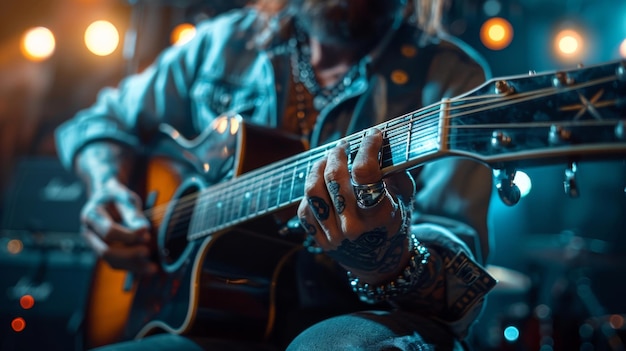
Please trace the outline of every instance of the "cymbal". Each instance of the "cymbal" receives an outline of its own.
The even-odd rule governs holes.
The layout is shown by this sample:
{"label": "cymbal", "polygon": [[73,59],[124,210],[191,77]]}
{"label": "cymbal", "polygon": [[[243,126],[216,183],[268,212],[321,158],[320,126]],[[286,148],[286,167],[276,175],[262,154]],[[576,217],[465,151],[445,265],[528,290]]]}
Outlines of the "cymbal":
{"label": "cymbal", "polygon": [[501,293],[526,293],[531,287],[531,279],[524,274],[515,270],[501,266],[495,265],[487,265],[486,269],[498,282],[492,292]]}
{"label": "cymbal", "polygon": [[556,263],[571,267],[587,267],[594,268],[626,266],[626,256],[612,253],[612,247],[610,242],[597,239],[579,236],[569,231],[565,231],[559,234],[538,235],[534,234],[524,242],[525,254],[529,259],[539,262],[550,264]]}

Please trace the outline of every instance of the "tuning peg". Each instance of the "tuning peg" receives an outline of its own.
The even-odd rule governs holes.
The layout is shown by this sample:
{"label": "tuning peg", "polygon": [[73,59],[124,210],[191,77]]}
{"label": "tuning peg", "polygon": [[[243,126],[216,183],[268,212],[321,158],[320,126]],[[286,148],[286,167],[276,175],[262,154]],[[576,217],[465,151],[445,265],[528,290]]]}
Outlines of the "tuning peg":
{"label": "tuning peg", "polygon": [[576,198],[579,197],[579,191],[576,176],[577,168],[577,164],[574,162],[570,162],[564,172],[564,182],[563,182],[565,194],[572,198]]}
{"label": "tuning peg", "polygon": [[574,83],[574,79],[566,72],[561,71],[555,72],[552,82],[552,83],[554,87],[560,88],[568,86]]}
{"label": "tuning peg", "polygon": [[514,168],[506,168],[504,169],[494,169],[493,172],[494,180],[497,191],[500,198],[506,206],[512,206],[518,203],[521,198],[521,192],[518,186],[514,182],[516,171]]}

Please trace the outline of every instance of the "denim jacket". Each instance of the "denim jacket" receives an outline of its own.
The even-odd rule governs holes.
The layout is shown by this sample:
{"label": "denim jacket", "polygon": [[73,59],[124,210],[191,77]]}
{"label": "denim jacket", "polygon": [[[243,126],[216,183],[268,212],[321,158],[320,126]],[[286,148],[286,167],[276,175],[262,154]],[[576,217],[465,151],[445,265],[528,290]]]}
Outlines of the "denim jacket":
{"label": "denim jacket", "polygon": [[[158,135],[157,131],[161,123],[167,123],[189,139],[207,129],[215,118],[224,113],[233,111],[242,115],[248,122],[280,129],[285,109],[291,72],[287,42],[279,35],[269,40],[269,45],[262,47],[254,41],[263,35],[267,23],[252,9],[232,11],[199,25],[196,36],[184,45],[171,47],[161,53],[155,62],[138,75],[122,80],[118,87],[103,89],[94,105],[80,112],[57,129],[56,136],[59,157],[66,168],[71,168],[75,156],[86,144],[98,140],[111,140],[139,149]],[[444,97],[452,97],[468,91],[482,83],[489,74],[486,67],[475,52],[453,38],[428,38],[411,24],[401,23],[393,28],[378,47],[359,63],[359,74],[336,99],[322,109],[310,137],[310,146],[317,146],[439,101]],[[488,249],[487,211],[491,188],[491,173],[486,167],[474,161],[455,158],[443,158],[412,170],[418,187],[416,199],[417,221],[441,224],[451,232],[450,240],[433,241],[431,248],[439,253],[449,272],[447,296],[437,310],[426,312],[452,326],[461,325],[454,330],[460,337],[464,335],[492,282],[483,269]],[[460,250],[480,277],[486,277],[488,283],[479,287],[459,278],[462,274],[454,266]],[[459,244],[457,238],[469,233],[471,245]],[[399,305],[412,311],[411,303],[401,299]],[[415,308],[418,312],[425,307],[419,303]],[[455,305],[460,311],[449,313]]]}

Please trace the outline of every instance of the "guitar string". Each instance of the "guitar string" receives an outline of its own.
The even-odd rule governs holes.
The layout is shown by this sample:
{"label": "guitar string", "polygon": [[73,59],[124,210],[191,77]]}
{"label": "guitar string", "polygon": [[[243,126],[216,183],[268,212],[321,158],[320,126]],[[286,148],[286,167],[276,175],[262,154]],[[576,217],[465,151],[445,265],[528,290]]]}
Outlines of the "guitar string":
{"label": "guitar string", "polygon": [[[545,91],[549,92],[554,91],[554,88],[547,88],[547,89],[524,93],[520,93],[511,97],[516,99],[530,95],[535,95],[543,93]],[[465,98],[457,101],[476,99],[480,99],[485,100],[485,95],[482,96]],[[438,106],[442,104],[440,103],[434,105],[434,112],[439,112]],[[492,97],[499,98],[503,97],[501,95],[494,94],[486,97]],[[462,106],[459,106],[459,108],[466,108],[473,105],[467,104]],[[401,118],[396,118],[391,121],[401,120],[404,118],[400,117]],[[459,116],[460,114],[455,115],[449,117],[453,118]],[[405,115],[405,117],[414,114],[416,113],[412,113]],[[450,112],[456,108],[449,108]],[[469,113],[474,112],[470,110]],[[580,87],[579,84],[576,88]],[[482,105],[486,105],[483,102]],[[452,100],[450,101],[457,102]]]}
{"label": "guitar string", "polygon": [[[393,128],[388,127],[382,128],[387,134],[387,138],[393,138],[393,131],[398,130],[400,134],[406,134],[404,129],[398,129],[407,125],[407,123],[414,123],[413,121],[416,111],[403,116],[393,119],[392,123],[399,123],[401,124]],[[427,107],[419,111],[421,113],[427,112],[426,114],[420,117],[439,116],[440,112],[440,104],[434,104],[436,105]],[[297,160],[297,163],[312,163],[323,156],[314,152],[320,150],[311,150],[304,155],[308,155],[309,159],[303,159]],[[355,146],[359,145],[362,137],[359,133],[348,137],[345,139],[350,145],[351,150]],[[220,183],[212,186],[213,194],[214,194],[220,190],[220,184],[224,183]],[[439,123],[438,119],[433,120],[423,119],[427,123],[434,123],[435,126]],[[423,136],[419,133],[412,132],[410,136],[419,138]],[[242,177],[237,178],[237,182],[246,182]],[[227,189],[229,193],[234,195],[233,191],[237,192],[237,190]],[[191,198],[189,202],[195,202],[195,198]],[[417,131],[421,130],[419,126],[416,130]],[[325,146],[324,152],[329,147]],[[238,189],[246,187],[244,186],[238,187]],[[385,145],[384,147],[389,147],[389,145]],[[407,116],[410,120],[406,120]],[[430,135],[434,135],[431,131]],[[386,153],[384,149],[382,153]],[[167,204],[162,207],[167,207]],[[291,161],[288,158],[287,161]]]}
{"label": "guitar string", "polygon": [[[270,185],[271,187],[271,183],[273,182],[267,182],[269,187]],[[223,215],[228,216],[229,216],[227,213]],[[279,198],[280,197],[276,198],[279,199]],[[282,174],[281,175],[282,177]]]}
{"label": "guitar string", "polygon": [[[285,164],[280,168],[276,169],[268,175],[265,175],[261,181],[261,190],[259,194],[257,208],[263,209],[263,212],[267,211],[271,211],[290,204],[294,200],[293,195],[293,185],[290,190],[285,189],[289,194],[289,201],[281,201],[281,195],[277,192],[273,192],[273,190],[279,191],[283,189],[274,187],[276,183],[281,184],[281,181],[285,174],[284,169],[290,164]],[[246,220],[248,216],[242,214],[243,206],[242,201],[237,202],[229,201],[232,209],[234,206],[234,211],[226,209],[217,215],[228,219],[225,221],[221,221],[214,216],[211,218],[219,223],[230,222],[240,222]],[[246,194],[249,194],[247,184],[243,184],[236,189],[227,189],[230,199],[240,199],[244,198]],[[308,172],[310,165],[325,155],[324,154],[313,154],[299,162],[307,164],[306,169]],[[220,199],[222,194],[214,192],[209,195]],[[205,217],[201,227],[206,228],[208,224]],[[429,128],[428,133],[432,135],[437,134],[430,131],[434,128]],[[291,167],[292,173],[296,171],[298,167]],[[227,225],[223,224],[222,226],[219,225],[214,228],[220,228]],[[424,133],[415,133],[418,137]],[[354,143],[359,143],[361,139],[357,139]],[[389,133],[388,137],[393,138]],[[267,190],[268,194],[263,193]],[[203,234],[200,231],[198,235]],[[210,202],[208,198],[205,200]],[[218,206],[222,206],[218,202]],[[389,144],[396,144],[392,142]],[[407,122],[401,123],[406,124]]]}
{"label": "guitar string", "polygon": [[[285,163],[286,164],[280,165],[283,167],[288,164],[284,162],[286,162],[299,164],[310,163],[322,157],[325,152],[330,147],[326,146],[311,150],[301,155],[297,155],[295,162],[290,162],[293,161],[293,157],[278,162],[274,164],[274,169],[281,163]],[[357,135],[354,135],[345,139],[350,145],[351,150],[355,146],[359,145],[361,137]],[[221,187],[228,187],[229,184],[225,183],[217,183],[212,187],[213,193],[217,190],[219,191]],[[253,171],[236,178],[236,180],[240,182],[245,181],[246,175],[250,178],[254,178],[254,176],[250,176],[254,171]],[[270,172],[270,174],[276,173],[276,170]],[[301,156],[303,155],[309,158],[308,159]],[[168,205],[164,205],[161,207],[165,207]],[[297,169],[297,166],[292,167]],[[296,159],[300,156],[300,159]],[[233,191],[230,188],[229,191]],[[149,213],[149,210],[146,211]]]}
{"label": "guitar string", "polygon": [[[465,97],[461,99],[451,99],[452,102],[471,100],[485,100],[485,97],[492,98],[490,97],[500,98],[503,96],[496,94],[492,94],[488,95],[476,96]],[[550,92],[554,92],[555,88],[551,87],[550,88],[546,88],[529,92],[522,93],[518,93],[511,98],[523,97],[529,95],[536,95],[545,91]],[[568,90],[578,89],[582,87],[586,87],[584,83],[579,83]],[[598,84],[598,81],[603,82],[600,80],[596,80],[587,82],[587,85],[591,85]],[[442,104],[441,102],[434,105],[434,110],[439,111],[438,106]],[[607,82],[615,79],[612,77],[607,77],[609,78],[604,78]],[[473,105],[469,104],[464,105],[459,108],[465,108]],[[474,113],[478,110],[471,110],[466,113]],[[462,115],[458,114],[449,117],[454,118]],[[407,116],[416,113],[414,112],[404,115]],[[394,118],[392,121],[398,120],[402,117],[398,118]],[[451,128],[455,128],[460,126],[454,126]],[[558,92],[564,92],[562,89]],[[455,110],[453,108],[447,110]],[[485,105],[483,102],[481,105]],[[425,108],[419,111],[423,111]]]}
{"label": "guitar string", "polygon": [[[226,183],[222,183],[216,184],[212,189],[213,191],[206,196],[212,196],[219,193],[220,191],[235,195],[243,195],[248,191],[247,188],[251,186],[248,183],[248,179],[242,179],[244,176],[236,178],[237,181],[242,183],[242,186],[238,187],[235,190],[231,189],[227,186],[221,186]],[[325,152],[305,153],[305,157],[300,157],[295,163],[300,164],[304,164],[308,165],[304,168],[305,173],[309,169],[311,164],[324,156]],[[263,180],[271,186],[275,174],[278,174],[280,178],[284,173],[283,169],[289,164],[285,164],[269,172],[269,177],[266,173]],[[361,138],[359,137],[354,137],[347,140],[351,145],[351,148],[360,144]],[[294,173],[298,170],[298,166],[291,167]],[[196,201],[195,197],[190,199],[191,203]],[[257,181],[255,177],[251,177],[253,181]],[[162,208],[166,208],[168,206],[163,204]],[[415,133],[414,135],[420,136],[420,133]],[[152,212],[157,214],[156,208]],[[404,121],[401,126],[407,124]],[[387,133],[393,130],[387,129]],[[420,131],[420,128],[415,129]],[[221,196],[214,196],[219,198]],[[437,123],[437,121],[431,121]],[[386,147],[390,147],[387,144]],[[261,188],[262,191],[265,188]]]}
{"label": "guitar string", "polygon": [[[428,113],[421,117],[438,116],[439,118],[441,102],[437,103],[437,104],[426,107],[418,112],[419,113],[413,112],[392,120],[395,121],[401,121],[399,127],[403,127],[407,124],[406,119],[409,115],[409,123],[412,123],[413,117],[421,112],[428,111]],[[498,95],[490,95],[485,98],[485,96],[464,98],[456,101],[473,100],[480,99],[485,100],[488,98],[502,98]],[[360,141],[360,137],[357,135],[353,135],[351,141],[349,136],[347,140],[351,146],[358,145]],[[387,128],[388,133],[392,133],[392,132],[397,129]],[[214,191],[220,186],[214,186],[212,189]],[[447,109],[451,111],[455,109],[455,107]],[[404,133],[404,130],[401,130],[401,133]],[[415,133],[412,133],[412,136],[415,136]],[[456,116],[451,116],[449,117],[453,118]],[[241,181],[241,177],[237,178]],[[428,123],[427,119],[424,120]],[[383,149],[383,154],[385,151]]]}
{"label": "guitar string", "polygon": [[[402,147],[408,138],[419,140],[420,137],[436,135],[438,131],[430,132],[431,128],[438,125],[441,111],[440,107],[444,104],[450,105],[450,107],[446,107],[446,111],[452,111],[460,109],[466,109],[468,105],[477,106],[482,107],[472,110],[468,110],[446,116],[448,118],[456,118],[473,113],[482,112],[487,109],[483,106],[491,104],[495,100],[499,100],[498,108],[529,100],[523,98],[532,95],[540,95],[532,98],[545,97],[557,93],[561,93],[565,92],[563,88],[558,89],[553,88],[508,96],[494,95],[452,99],[429,106],[422,109],[391,120],[382,128],[386,133],[387,138],[391,139],[398,138],[403,143],[397,142],[398,141],[384,145],[389,148],[398,147]],[[189,198],[183,197],[177,200],[176,213],[180,216],[183,210],[182,215],[186,217],[191,211],[195,205],[198,197],[203,195],[192,194]],[[245,195],[248,191],[233,189],[228,189],[228,182],[217,184],[211,188],[214,194],[219,192],[220,184],[225,184],[221,186],[221,191],[229,194],[229,198]],[[281,177],[284,175],[285,164],[280,167],[269,173],[269,179],[260,189],[260,194],[270,188],[273,183],[271,179],[277,174]],[[155,218],[159,215],[164,215],[169,205],[164,204],[151,209],[146,210],[146,215]],[[426,133],[407,133],[405,129],[399,129],[415,122],[419,129],[426,129]],[[362,138],[360,134],[347,137],[343,139],[349,142],[351,148],[359,145]],[[318,149],[316,153],[305,153],[308,157],[307,164],[320,159],[325,155],[325,150],[321,154]],[[458,126],[445,126],[449,129],[479,128],[492,127],[492,125],[487,125],[471,126],[462,125]],[[461,106],[456,106],[453,104],[470,100],[477,100],[478,102]],[[244,179],[241,189],[251,185]],[[568,90],[579,89],[581,85],[578,85]],[[516,124],[507,124],[507,128],[514,126]],[[232,214],[225,214],[223,216],[232,217]],[[414,120],[414,117],[420,117],[420,120]],[[389,128],[389,124],[398,124]],[[502,102],[502,98],[510,100]],[[587,86],[594,85],[588,82]],[[528,126],[528,124],[518,125],[521,126]],[[413,152],[416,150],[408,150],[408,152]],[[236,180],[241,181],[239,176]],[[610,80],[606,79],[602,83]],[[437,117],[436,121],[432,117]],[[294,173],[297,168],[294,167]]]}
{"label": "guitar string", "polygon": [[[271,186],[272,182],[270,181],[271,182],[267,182],[268,186]],[[223,215],[225,216],[229,216],[227,212],[226,214]],[[390,130],[394,130],[392,129],[387,129]],[[452,116],[450,117],[454,117],[456,116]],[[282,178],[282,174],[281,172],[281,176]],[[230,194],[231,196],[233,195],[231,194]],[[272,208],[267,208],[270,209]],[[409,122],[411,122],[410,120]],[[396,143],[395,145],[397,145]]]}
{"label": "guitar string", "polygon": [[[240,221],[244,220],[249,216],[236,215],[230,210],[221,210],[219,207],[217,213],[202,217],[200,225],[196,222],[190,224],[190,228],[199,234],[206,232],[206,230],[198,232],[194,227],[207,228],[209,223],[218,222],[228,223],[231,219],[222,221],[217,217],[226,218],[236,218]],[[266,204],[274,204],[273,198],[262,199],[260,198],[274,183],[273,174],[278,173],[280,178],[286,173],[282,170],[287,166],[283,165],[277,171],[271,172],[272,176],[266,176],[261,180],[262,184],[256,200],[256,208],[263,208],[267,211],[272,210],[272,206],[266,206]],[[228,199],[242,198],[251,186],[249,181],[244,179],[241,185],[234,189],[219,187],[221,189],[215,190],[208,196],[213,196],[219,198],[228,192]],[[186,217],[193,212],[196,202],[196,197],[181,200],[176,208],[177,218]],[[300,157],[299,164],[306,164],[306,167],[301,171],[308,172],[311,164],[324,156],[324,153],[317,153],[305,154],[306,157]],[[360,142],[360,138],[355,137],[348,141],[355,146]],[[237,203],[229,202],[232,205],[236,205],[237,211],[241,211],[241,202]],[[205,206],[209,199],[204,198],[199,206]],[[291,168],[294,175],[298,170],[298,165]],[[293,192],[294,188],[293,185],[289,192]],[[176,236],[176,233],[170,233],[171,236]],[[217,229],[222,227],[213,225]],[[219,202],[216,206],[222,206]],[[256,180],[253,176],[252,181]],[[420,137],[419,133],[415,133]],[[276,199],[280,199],[279,195]],[[156,210],[153,214],[157,214]],[[401,123],[406,125],[406,122]]]}

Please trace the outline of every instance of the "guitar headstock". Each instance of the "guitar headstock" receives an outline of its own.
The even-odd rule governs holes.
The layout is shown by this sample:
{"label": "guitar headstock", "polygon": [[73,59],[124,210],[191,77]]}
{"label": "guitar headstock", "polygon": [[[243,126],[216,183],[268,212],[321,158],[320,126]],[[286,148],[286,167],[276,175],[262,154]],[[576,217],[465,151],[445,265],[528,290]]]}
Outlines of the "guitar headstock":
{"label": "guitar headstock", "polygon": [[[571,166],[580,160],[591,159],[626,158],[626,59],[604,64],[569,70],[492,79],[474,90],[446,102],[446,148],[453,154],[464,155],[481,160],[492,166],[500,187],[508,186],[517,167],[537,165],[560,162]],[[515,203],[515,193],[510,202]]]}

